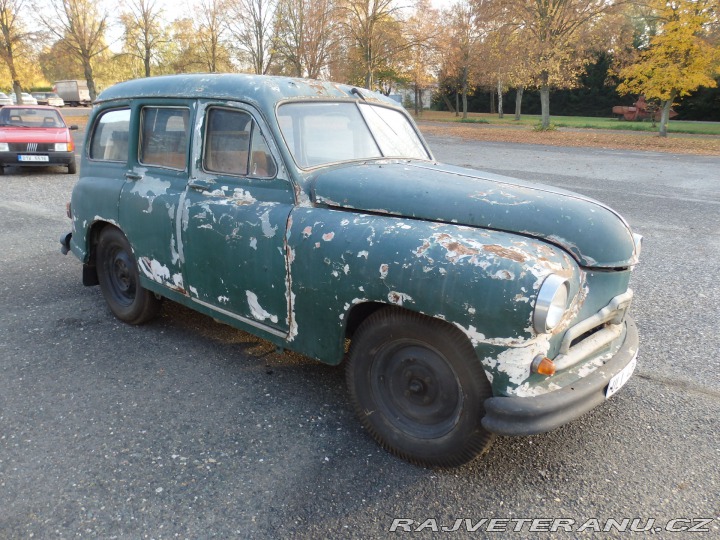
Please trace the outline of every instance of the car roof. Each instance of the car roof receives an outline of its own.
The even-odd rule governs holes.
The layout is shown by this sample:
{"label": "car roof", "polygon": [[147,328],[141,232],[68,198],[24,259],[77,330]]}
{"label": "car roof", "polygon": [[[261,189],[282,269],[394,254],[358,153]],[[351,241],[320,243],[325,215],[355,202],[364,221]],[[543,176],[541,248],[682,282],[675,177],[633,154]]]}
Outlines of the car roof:
{"label": "car roof", "polygon": [[247,100],[271,106],[280,101],[288,99],[358,99],[357,92],[361,92],[363,98],[369,101],[380,102],[397,107],[397,103],[381,94],[352,86],[309,79],[245,74],[184,74],[136,79],[116,84],[101,93],[95,103],[101,103],[106,101],[146,97],[205,98],[212,99]]}

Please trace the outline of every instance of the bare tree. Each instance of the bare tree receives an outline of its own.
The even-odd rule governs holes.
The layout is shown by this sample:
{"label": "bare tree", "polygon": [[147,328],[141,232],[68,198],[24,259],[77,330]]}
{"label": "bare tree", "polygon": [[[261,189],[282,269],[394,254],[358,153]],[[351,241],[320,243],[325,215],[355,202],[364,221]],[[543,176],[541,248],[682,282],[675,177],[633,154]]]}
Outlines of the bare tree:
{"label": "bare tree", "polygon": [[375,84],[375,73],[384,64],[388,64],[388,55],[399,52],[408,46],[388,46],[388,41],[397,38],[396,32],[386,32],[384,27],[396,21],[399,8],[395,6],[394,0],[342,0],[346,30],[348,36],[354,43],[360,54],[364,71],[365,86],[371,90]]}
{"label": "bare tree", "polygon": [[320,78],[327,68],[333,46],[337,38],[335,28],[335,7],[332,0],[279,0],[277,8],[276,24],[275,48],[291,74],[299,77]]}
{"label": "bare tree", "polygon": [[227,49],[224,45],[223,40],[228,28],[229,17],[226,8],[225,0],[200,0],[197,7],[197,18],[195,19],[197,31],[197,38],[203,54],[203,59],[208,71],[213,73],[230,68],[229,56]]}
{"label": "bare tree", "polygon": [[152,60],[158,46],[167,40],[163,24],[163,10],[158,0],[126,0],[124,4],[125,9],[121,14],[120,19],[125,29],[125,41],[126,51],[143,62],[145,77],[151,76]]}
{"label": "bare tree", "polygon": [[0,0],[0,29],[2,33],[2,41],[0,41],[0,56],[7,66],[12,80],[13,91],[16,95],[18,103],[22,103],[21,93],[22,89],[16,63],[23,55],[29,41],[35,37],[33,33],[25,31],[25,27],[18,15],[25,10],[24,0]]}
{"label": "bare tree", "polygon": [[109,15],[106,11],[100,12],[97,7],[97,2],[90,0],[53,0],[52,7],[55,16],[40,15],[42,21],[49,31],[59,39],[65,41],[67,47],[78,59],[82,65],[90,96],[94,100],[97,95],[93,73],[92,60],[108,48],[105,38]]}
{"label": "bare tree", "polygon": [[273,46],[273,27],[275,23],[276,0],[229,0],[228,9],[230,14],[229,29],[230,35],[236,46],[249,60],[255,74],[267,74],[271,65],[274,57]]}

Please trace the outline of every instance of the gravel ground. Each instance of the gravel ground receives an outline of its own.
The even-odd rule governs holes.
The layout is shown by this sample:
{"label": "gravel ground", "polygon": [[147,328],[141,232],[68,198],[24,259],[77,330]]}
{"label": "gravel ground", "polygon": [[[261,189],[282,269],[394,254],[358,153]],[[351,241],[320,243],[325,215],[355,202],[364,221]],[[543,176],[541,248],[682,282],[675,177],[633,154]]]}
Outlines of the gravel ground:
{"label": "gravel ground", "polygon": [[[270,344],[168,302],[158,320],[143,327],[129,327],[112,318],[98,290],[81,286],[79,261],[58,253],[57,237],[69,227],[63,211],[75,178],[52,169],[8,174],[4,178],[0,215],[4,247],[0,260],[0,538],[365,538],[434,536],[475,537],[556,537],[557,533],[531,532],[528,521],[518,533],[467,532],[481,519],[562,518],[576,523],[565,538],[644,536],[648,533],[593,532],[594,522],[577,532],[588,519],[639,519],[635,528],[650,528],[658,538],[687,537],[688,533],[661,532],[670,519],[715,519],[698,538],[720,537],[720,339],[718,333],[720,234],[720,158],[465,141],[446,137],[428,138],[441,160],[553,184],[592,196],[617,208],[646,239],[642,258],[631,283],[637,295],[632,308],[642,335],[637,374],[605,405],[553,433],[523,438],[498,438],[488,455],[462,468],[447,471],[416,468],[383,452],[358,425],[347,399],[342,370],[274,349]],[[411,520],[416,534],[390,532],[394,519]],[[671,527],[698,525],[700,521],[675,521]],[[457,532],[440,531],[465,518]]]}

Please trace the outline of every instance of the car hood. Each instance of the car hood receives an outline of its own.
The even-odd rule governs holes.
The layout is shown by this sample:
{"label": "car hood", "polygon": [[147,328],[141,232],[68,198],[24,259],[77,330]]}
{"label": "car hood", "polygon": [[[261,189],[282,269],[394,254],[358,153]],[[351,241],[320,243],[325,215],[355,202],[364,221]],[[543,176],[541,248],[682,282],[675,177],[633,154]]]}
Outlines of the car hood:
{"label": "car hood", "polygon": [[621,216],[603,204],[573,192],[474,170],[434,163],[420,162],[372,162],[339,167],[314,173],[309,177],[312,197],[316,203],[334,207],[374,213],[383,213],[411,218],[499,230],[538,238],[561,247],[571,254],[581,266],[592,268],[616,268],[632,266],[637,262],[637,252],[633,235],[628,225]]}
{"label": "car hood", "polygon": [[33,128],[11,127],[0,127],[0,141],[10,143],[23,143],[30,142],[45,143],[68,142],[68,132],[67,128]]}

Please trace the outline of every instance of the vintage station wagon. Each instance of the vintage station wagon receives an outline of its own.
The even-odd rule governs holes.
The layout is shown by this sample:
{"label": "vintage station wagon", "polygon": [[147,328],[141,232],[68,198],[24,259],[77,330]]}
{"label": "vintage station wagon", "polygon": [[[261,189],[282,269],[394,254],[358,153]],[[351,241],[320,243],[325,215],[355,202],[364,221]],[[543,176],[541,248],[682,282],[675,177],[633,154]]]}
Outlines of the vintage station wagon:
{"label": "vintage station wagon", "polygon": [[582,415],[615,393],[633,372],[638,346],[637,328],[627,313],[633,295],[628,283],[640,250],[640,240],[617,213],[597,201],[559,189],[438,163],[406,112],[384,96],[351,86],[300,79],[225,74],[171,76],[128,81],[102,92],[90,116],[80,175],[69,209],[73,229],[60,241],[82,261],[85,285],[99,284],[113,314],[131,324],[145,323],[157,314],[162,297],[329,364],[340,364],[347,355],[347,381],[352,402],[364,427],[384,447],[407,460],[424,465],[454,466],[468,461],[488,448],[494,434],[525,435],[548,431]]}

